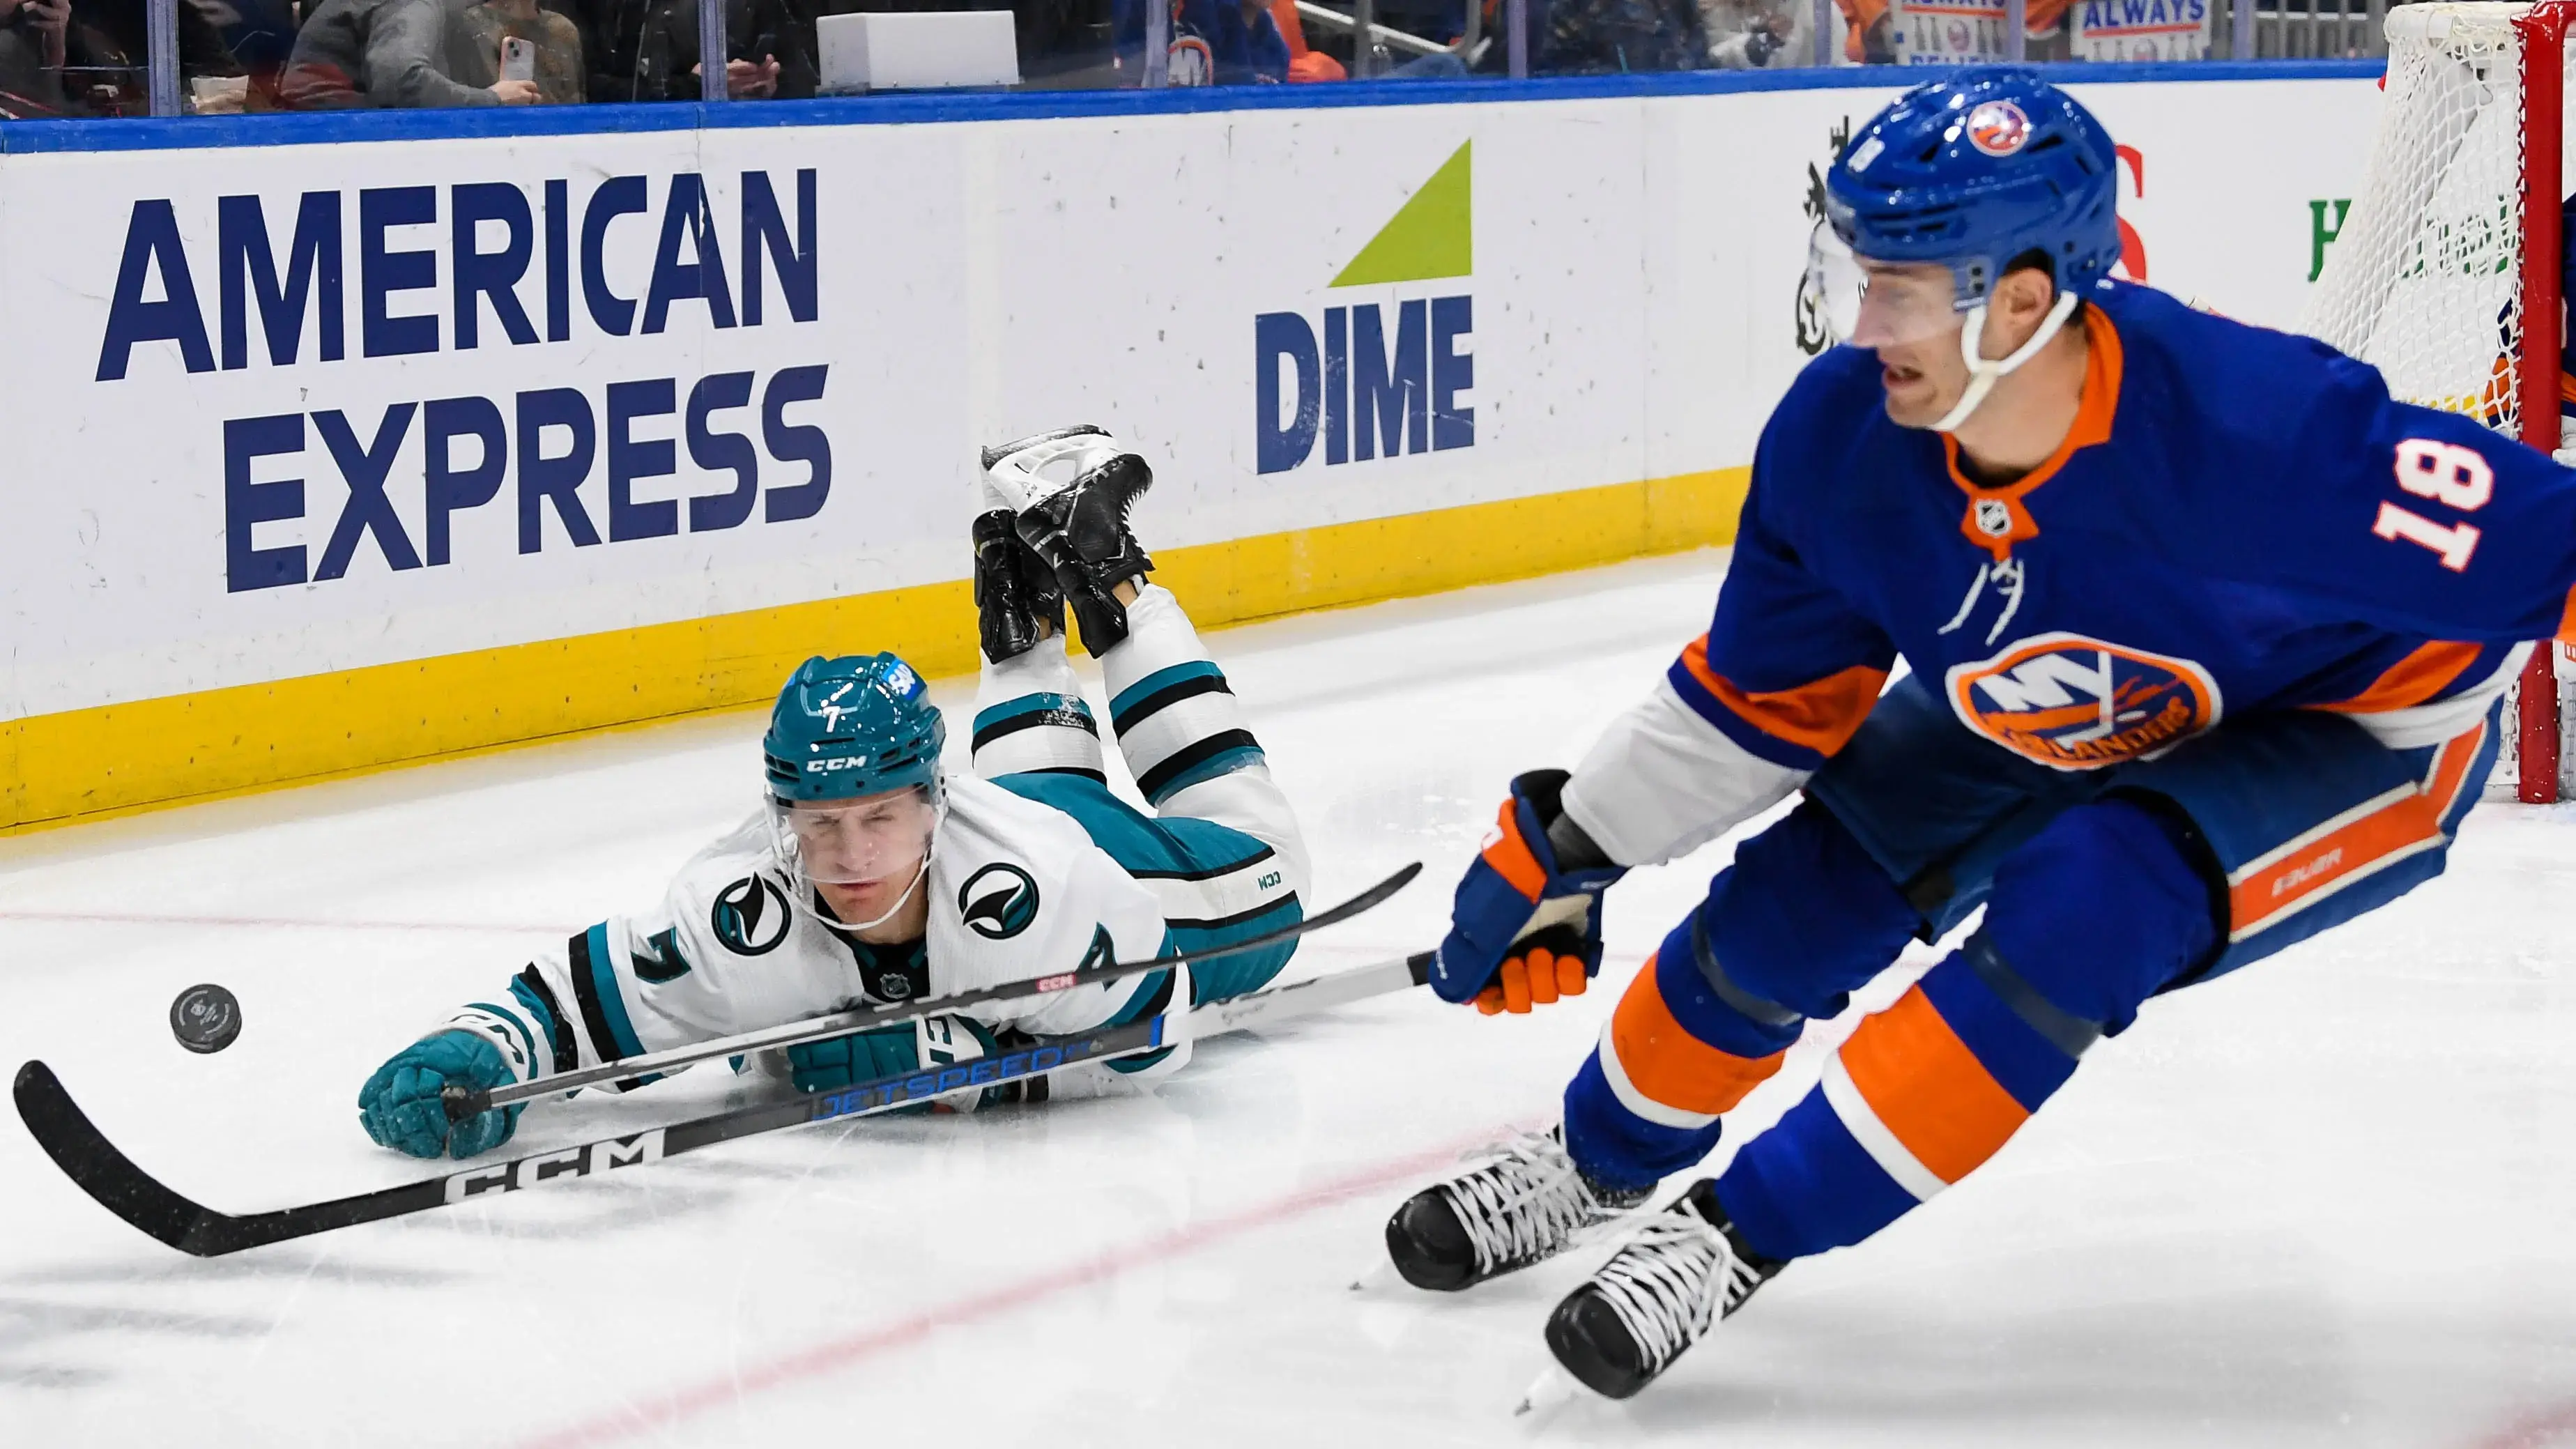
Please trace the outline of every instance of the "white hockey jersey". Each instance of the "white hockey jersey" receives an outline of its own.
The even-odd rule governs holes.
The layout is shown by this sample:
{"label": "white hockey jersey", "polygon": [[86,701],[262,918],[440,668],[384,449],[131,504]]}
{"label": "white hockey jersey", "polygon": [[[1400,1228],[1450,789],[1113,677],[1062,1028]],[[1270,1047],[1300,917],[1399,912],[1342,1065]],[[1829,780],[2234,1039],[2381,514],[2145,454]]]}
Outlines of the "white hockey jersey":
{"label": "white hockey jersey", "polygon": [[[700,852],[681,868],[657,910],[609,919],[572,938],[565,953],[540,958],[514,979],[504,1002],[478,1002],[456,1013],[445,1025],[486,1035],[526,1080],[870,1004],[940,996],[1037,979],[1108,959],[1138,961],[1167,953],[1167,927],[1156,896],[1094,843],[1075,819],[978,777],[950,776],[928,870],[928,926],[922,955],[859,943],[800,902],[774,851],[765,818],[757,816]],[[974,1012],[978,1020],[1046,1036],[1087,1030],[1112,1021],[1160,984],[1156,974]],[[1175,978],[1173,1001],[1190,1000],[1186,974]]]}

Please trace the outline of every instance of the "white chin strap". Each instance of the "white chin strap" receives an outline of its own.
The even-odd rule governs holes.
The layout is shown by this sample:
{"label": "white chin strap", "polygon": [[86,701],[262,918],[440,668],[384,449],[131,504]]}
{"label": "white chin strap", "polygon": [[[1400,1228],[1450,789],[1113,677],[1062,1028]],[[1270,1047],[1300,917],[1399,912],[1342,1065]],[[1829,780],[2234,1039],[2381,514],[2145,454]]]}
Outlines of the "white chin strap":
{"label": "white chin strap", "polygon": [[872,929],[882,924],[901,911],[926,876],[931,852],[926,851],[914,877],[894,903],[878,917],[864,923],[841,923],[845,929],[856,932]]}
{"label": "white chin strap", "polygon": [[1985,360],[1981,355],[1982,330],[1988,314],[1987,305],[1980,304],[1969,313],[1961,334],[1961,353],[1971,377],[1957,404],[1930,428],[1937,432],[1953,432],[1983,403],[1999,380],[2022,366],[2058,334],[2080,300],[2073,291],[2061,291],[2041,324],[2021,347],[2000,360]]}

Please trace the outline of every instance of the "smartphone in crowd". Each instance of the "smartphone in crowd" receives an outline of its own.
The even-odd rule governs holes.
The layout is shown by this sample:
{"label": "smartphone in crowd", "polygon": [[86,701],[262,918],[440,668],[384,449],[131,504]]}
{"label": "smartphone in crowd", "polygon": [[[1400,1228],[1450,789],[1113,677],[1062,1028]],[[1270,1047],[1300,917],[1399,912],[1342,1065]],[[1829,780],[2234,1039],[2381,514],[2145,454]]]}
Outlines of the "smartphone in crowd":
{"label": "smartphone in crowd", "polygon": [[532,41],[517,37],[503,37],[501,44],[501,79],[534,82],[535,48]]}

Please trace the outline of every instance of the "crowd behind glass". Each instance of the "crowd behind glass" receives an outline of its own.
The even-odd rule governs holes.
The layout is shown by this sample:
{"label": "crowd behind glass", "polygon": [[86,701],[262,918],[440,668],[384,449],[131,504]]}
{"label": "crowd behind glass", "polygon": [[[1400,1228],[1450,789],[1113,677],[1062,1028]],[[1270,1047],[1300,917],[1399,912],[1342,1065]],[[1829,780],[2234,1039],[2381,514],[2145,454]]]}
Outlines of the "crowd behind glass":
{"label": "crowd behind glass", "polygon": [[[271,111],[802,98],[835,89],[818,64],[817,21],[839,14],[1009,9],[1016,33],[1021,89],[1341,83],[1358,77],[1434,83],[1458,78],[1942,63],[1987,59],[2114,61],[2377,55],[2386,0],[1009,0],[377,0],[0,0],[0,119]],[[721,74],[708,77],[703,52],[721,47]]]}

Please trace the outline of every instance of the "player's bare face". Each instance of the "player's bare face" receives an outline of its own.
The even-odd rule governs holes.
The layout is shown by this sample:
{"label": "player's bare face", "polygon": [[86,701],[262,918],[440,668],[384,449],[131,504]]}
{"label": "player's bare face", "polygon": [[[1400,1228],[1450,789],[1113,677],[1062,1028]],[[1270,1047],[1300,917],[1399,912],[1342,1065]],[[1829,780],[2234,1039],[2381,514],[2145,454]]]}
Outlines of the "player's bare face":
{"label": "player's bare face", "polygon": [[789,807],[788,820],[804,870],[836,917],[849,923],[872,922],[892,911],[914,884],[925,866],[937,815],[923,790],[905,789],[845,802],[801,803]]}
{"label": "player's bare face", "polygon": [[1904,427],[1927,427],[1943,417],[1961,397],[1970,379],[1961,353],[1960,334],[1965,318],[1955,310],[1953,282],[1949,269],[1941,265],[1881,263],[1864,258],[1857,262],[1865,280],[1850,341],[1877,353],[1889,419]]}

